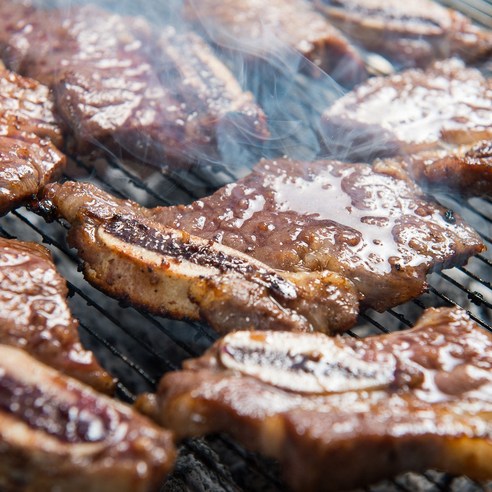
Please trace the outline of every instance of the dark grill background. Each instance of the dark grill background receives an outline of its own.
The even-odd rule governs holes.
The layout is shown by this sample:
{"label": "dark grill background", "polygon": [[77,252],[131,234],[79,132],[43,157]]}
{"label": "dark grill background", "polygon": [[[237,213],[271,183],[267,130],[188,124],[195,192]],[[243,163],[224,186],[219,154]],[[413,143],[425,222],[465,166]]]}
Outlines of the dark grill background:
{"label": "dark grill background", "polygon": [[[94,350],[102,364],[119,379],[117,396],[131,403],[140,392],[153,390],[162,374],[180,367],[181,360],[201,354],[217,337],[213,330],[199,323],[173,321],[123,306],[89,286],[78,270],[78,257],[65,243],[66,226],[60,223],[48,224],[24,208],[0,219],[0,235],[45,243],[53,253],[59,269],[68,281],[71,295],[70,304],[74,314],[80,321],[80,333],[84,344]],[[147,206],[186,203],[210,193],[218,187],[243,175],[256,157],[253,152],[233,155],[228,166],[203,163],[190,170],[165,175],[157,170],[131,165],[116,156],[72,160],[64,178],[91,181],[117,196],[132,199]],[[287,488],[280,480],[276,464],[248,452],[225,436],[214,436],[209,438],[190,440],[182,445],[175,471],[161,489],[168,491],[279,491]],[[348,334],[355,337],[409,328],[425,307],[447,305],[461,305],[483,329],[491,331],[492,299],[492,254],[487,252],[470,260],[468,266],[433,274],[429,278],[429,292],[420,298],[382,314],[371,311],[361,315],[358,325]],[[301,157],[313,157],[319,149],[315,136],[315,125],[300,132],[298,124],[286,129],[285,119],[298,122],[308,118],[313,122],[322,101],[329,101],[334,95],[317,82],[317,99],[306,96],[305,86],[312,83],[300,76],[285,91],[289,106],[278,100],[269,109],[273,130],[282,134],[275,148],[261,149],[265,155],[284,152]],[[366,489],[374,491],[478,491],[492,490],[492,485],[478,485],[464,477],[452,477],[445,474],[430,471],[422,475],[406,474]],[[481,234],[488,247],[492,244],[492,200],[475,199],[462,203],[444,195],[440,201],[463,215]],[[246,81],[263,102],[267,102],[271,94],[254,79]]]}

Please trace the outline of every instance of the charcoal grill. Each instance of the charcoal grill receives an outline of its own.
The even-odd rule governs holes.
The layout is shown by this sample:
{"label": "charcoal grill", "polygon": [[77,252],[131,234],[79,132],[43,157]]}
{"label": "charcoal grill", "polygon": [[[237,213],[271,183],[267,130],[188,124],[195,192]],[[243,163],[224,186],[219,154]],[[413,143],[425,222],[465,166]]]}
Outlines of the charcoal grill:
{"label": "charcoal grill", "polygon": [[[94,289],[83,279],[76,254],[65,243],[66,223],[48,224],[23,207],[0,220],[0,236],[45,243],[52,252],[59,269],[68,281],[71,309],[80,322],[80,333],[83,343],[94,351],[101,362],[118,379],[117,397],[131,404],[140,392],[154,390],[159,379],[165,372],[178,369],[184,359],[199,355],[217,339],[217,334],[207,326],[194,322],[181,322],[158,317],[119,303]],[[383,313],[368,311],[360,316],[358,324],[348,335],[358,337],[410,328],[425,307],[457,305],[463,307],[483,330],[492,331],[492,200],[478,198],[463,202],[444,195],[439,201],[461,214],[481,235],[490,250],[471,259],[467,266],[432,274],[429,278],[429,291],[420,298]],[[221,185],[235,180],[244,174],[253,160],[251,156],[239,165],[228,166],[204,163],[189,170],[167,174],[131,163],[119,156],[106,153],[103,159],[99,153],[83,160],[72,155],[64,178],[90,181],[119,197],[132,199],[146,206],[186,203],[210,193]],[[285,489],[276,464],[244,449],[226,436],[218,435],[203,439],[189,439],[182,444],[174,472],[162,486],[161,491],[254,491],[277,492]],[[426,491],[491,491],[492,483],[479,485],[464,477],[455,477],[433,471],[422,474],[409,473],[367,488],[372,491]],[[318,150],[311,145],[313,140],[303,136],[304,146],[299,150],[298,144],[299,132],[284,135],[283,145],[298,151],[301,157],[309,156]],[[319,107],[316,100],[293,108],[281,107],[282,111],[290,110],[294,120],[308,103],[311,108]],[[485,12],[491,8],[489,2],[447,2],[457,7],[472,3],[485,5]],[[302,98],[305,80],[301,76],[296,82],[297,95]],[[333,94],[321,94],[328,101]]]}

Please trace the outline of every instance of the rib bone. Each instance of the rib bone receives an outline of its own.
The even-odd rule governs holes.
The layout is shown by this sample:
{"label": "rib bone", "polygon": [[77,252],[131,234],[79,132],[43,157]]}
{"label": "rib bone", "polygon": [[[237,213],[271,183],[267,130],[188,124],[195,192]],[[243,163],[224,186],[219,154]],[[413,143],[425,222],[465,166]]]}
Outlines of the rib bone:
{"label": "rib bone", "polygon": [[72,224],[69,236],[70,244],[77,248],[83,261],[85,277],[103,291],[159,314],[166,314],[178,318],[205,319],[221,332],[241,328],[248,329],[259,326],[265,329],[282,329],[308,331],[315,329],[328,332],[342,331],[354,324],[358,310],[358,297],[354,287],[350,281],[335,273],[319,272],[286,273],[273,269],[241,252],[223,245],[191,235],[183,231],[163,226],[145,217],[148,211],[134,203],[117,199],[89,184],[68,182],[62,185],[54,185],[47,188],[40,207],[44,214],[62,217]]}

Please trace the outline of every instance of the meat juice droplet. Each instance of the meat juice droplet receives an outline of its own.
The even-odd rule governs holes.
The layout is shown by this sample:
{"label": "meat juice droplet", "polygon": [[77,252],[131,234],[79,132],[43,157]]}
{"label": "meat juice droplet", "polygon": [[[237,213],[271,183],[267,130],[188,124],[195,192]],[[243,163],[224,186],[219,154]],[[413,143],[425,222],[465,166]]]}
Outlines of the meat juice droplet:
{"label": "meat juice droplet", "polygon": [[[382,274],[391,272],[390,257],[401,258],[402,254],[393,236],[392,231],[397,219],[406,213],[413,214],[410,201],[398,196],[399,192],[394,182],[386,182],[389,178],[372,174],[360,177],[359,186],[367,185],[367,189],[377,184],[380,193],[384,194],[381,200],[371,200],[367,209],[361,209],[355,206],[350,195],[343,191],[342,180],[351,173],[350,169],[342,172],[341,176],[334,176],[328,168],[318,173],[316,179],[312,181],[301,178],[290,179],[283,176],[267,178],[268,186],[275,190],[276,208],[282,212],[292,211],[304,215],[311,215],[321,221],[333,221],[343,226],[359,232],[360,240],[349,248],[372,270]],[[410,264],[415,267],[425,260],[414,254]]]}

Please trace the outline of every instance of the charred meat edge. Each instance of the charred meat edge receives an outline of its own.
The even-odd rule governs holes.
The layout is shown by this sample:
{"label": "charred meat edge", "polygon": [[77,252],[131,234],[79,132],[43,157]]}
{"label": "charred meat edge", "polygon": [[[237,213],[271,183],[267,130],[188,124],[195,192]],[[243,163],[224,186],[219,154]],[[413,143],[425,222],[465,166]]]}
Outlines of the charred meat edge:
{"label": "charred meat edge", "polygon": [[[145,218],[145,209],[130,201],[119,201],[92,185],[68,182],[61,185],[53,184],[46,188],[42,200],[33,207],[49,220],[60,216],[70,222],[69,243],[79,250],[86,278],[104,292],[156,313],[170,315],[176,318],[206,319],[220,332],[240,328],[249,329],[259,326],[264,328],[309,331],[316,329],[329,332],[344,331],[355,324],[358,311],[358,297],[354,285],[342,276],[329,272],[301,272],[297,273],[277,271],[250,257],[231,248],[193,236],[183,231],[165,227]],[[218,321],[214,312],[219,309],[227,313]],[[344,314],[338,315],[335,308],[342,301]],[[240,312],[239,317],[232,316],[236,309]],[[231,316],[236,324],[231,327]],[[327,302],[319,306],[320,299]],[[260,308],[252,301],[258,301]],[[261,311],[259,320],[257,310]]]}
{"label": "charred meat edge", "polygon": [[87,490],[105,492],[150,492],[160,485],[173,464],[176,454],[171,433],[160,428],[128,406],[96,392],[91,388],[59,373],[32,358],[22,350],[0,344],[0,488],[4,491],[51,491],[70,492],[76,490]]}
{"label": "charred meat edge", "polygon": [[0,343],[20,348],[42,362],[103,392],[111,394],[115,388],[116,380],[100,366],[93,354],[81,345],[78,333],[78,321],[74,318],[66,301],[68,291],[65,281],[57,271],[50,252],[39,244],[9,239],[0,238]]}

